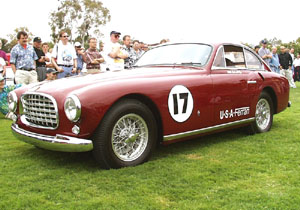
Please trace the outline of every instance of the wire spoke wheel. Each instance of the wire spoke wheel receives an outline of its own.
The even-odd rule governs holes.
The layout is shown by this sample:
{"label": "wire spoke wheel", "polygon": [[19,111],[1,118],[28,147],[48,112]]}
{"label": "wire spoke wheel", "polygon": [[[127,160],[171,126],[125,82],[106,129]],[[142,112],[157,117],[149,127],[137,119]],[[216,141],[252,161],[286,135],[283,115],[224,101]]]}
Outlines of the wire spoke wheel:
{"label": "wire spoke wheel", "polygon": [[143,153],[147,145],[148,141],[148,128],[146,123],[139,115],[135,114],[127,114],[118,120],[115,125],[112,131],[112,137],[111,139],[113,152],[120,160],[125,161],[131,161],[135,160],[140,157]]}
{"label": "wire spoke wheel", "polygon": [[261,98],[258,102],[256,106],[256,114],[255,112],[256,123],[259,129],[264,130],[269,126],[271,119],[271,110],[269,102],[264,98]]}
{"label": "wire spoke wheel", "polygon": [[98,126],[93,136],[93,155],[102,168],[108,169],[113,168],[118,168],[130,166],[135,166],[143,163],[149,160],[150,156],[156,145],[158,132],[156,120],[151,110],[146,105],[135,99],[123,99],[115,104],[105,115],[102,121]]}

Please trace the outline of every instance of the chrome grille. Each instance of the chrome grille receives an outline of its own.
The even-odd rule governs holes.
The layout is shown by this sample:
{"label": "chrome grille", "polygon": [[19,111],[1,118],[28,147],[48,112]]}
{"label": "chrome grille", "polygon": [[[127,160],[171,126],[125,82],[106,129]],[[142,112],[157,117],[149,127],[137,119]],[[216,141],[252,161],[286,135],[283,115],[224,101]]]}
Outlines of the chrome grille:
{"label": "chrome grille", "polygon": [[51,96],[46,94],[38,93],[26,93],[22,95],[21,99],[23,110],[23,114],[21,118],[22,122],[30,126],[35,127],[47,129],[56,129],[58,126],[59,122],[57,106],[55,99]]}

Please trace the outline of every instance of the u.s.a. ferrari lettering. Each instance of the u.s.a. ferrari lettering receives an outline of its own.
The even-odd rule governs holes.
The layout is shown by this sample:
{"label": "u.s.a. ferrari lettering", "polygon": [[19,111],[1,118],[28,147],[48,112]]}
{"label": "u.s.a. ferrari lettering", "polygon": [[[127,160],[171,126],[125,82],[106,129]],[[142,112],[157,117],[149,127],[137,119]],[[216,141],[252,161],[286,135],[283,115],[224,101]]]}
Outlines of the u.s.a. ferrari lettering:
{"label": "u.s.a. ferrari lettering", "polygon": [[248,107],[241,107],[243,108],[239,108],[228,110],[221,110],[220,113],[220,118],[221,120],[225,118],[226,119],[236,117],[245,116],[249,114],[250,112],[250,108]]}

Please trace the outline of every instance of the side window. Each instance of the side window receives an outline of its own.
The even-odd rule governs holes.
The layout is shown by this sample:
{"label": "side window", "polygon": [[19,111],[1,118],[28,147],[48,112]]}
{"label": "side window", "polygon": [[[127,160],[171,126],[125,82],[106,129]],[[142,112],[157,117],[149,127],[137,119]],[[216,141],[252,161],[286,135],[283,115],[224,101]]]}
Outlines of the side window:
{"label": "side window", "polygon": [[223,46],[219,48],[217,53],[215,57],[214,64],[213,62],[213,67],[218,68],[225,68],[225,61],[224,54],[224,50]]}
{"label": "side window", "polygon": [[224,47],[225,59],[226,67],[229,68],[246,68],[244,55],[243,48],[241,47],[233,46],[229,45],[225,45]]}
{"label": "side window", "polygon": [[262,69],[262,64],[258,58],[250,51],[246,49],[245,50],[245,54],[247,66],[248,69],[252,69],[256,70],[257,69]]}

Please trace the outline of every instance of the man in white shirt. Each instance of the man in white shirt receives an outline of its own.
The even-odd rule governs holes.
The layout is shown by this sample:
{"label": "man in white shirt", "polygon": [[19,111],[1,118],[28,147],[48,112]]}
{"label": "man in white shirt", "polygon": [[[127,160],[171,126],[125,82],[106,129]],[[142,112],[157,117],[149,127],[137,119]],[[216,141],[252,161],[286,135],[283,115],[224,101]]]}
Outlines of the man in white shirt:
{"label": "man in white shirt", "polygon": [[76,75],[77,67],[77,57],[75,49],[73,45],[68,42],[68,35],[66,32],[62,31],[59,35],[60,36],[60,40],[54,47],[52,53],[52,62],[54,66],[57,70],[59,72],[57,76],[58,79],[62,78]]}
{"label": "man in white shirt", "polygon": [[109,70],[123,70],[124,68],[124,58],[125,60],[128,56],[128,53],[123,49],[119,43],[119,38],[121,34],[120,32],[112,31],[110,34],[110,41],[104,45],[103,56],[105,60],[106,64],[106,69]]}
{"label": "man in white shirt", "polygon": [[42,45],[42,50],[44,53],[46,58],[49,58],[49,62],[46,61],[46,65],[47,69],[50,68],[54,68],[54,64],[53,66],[51,59],[52,55],[49,51],[49,47],[48,43],[44,42]]}

